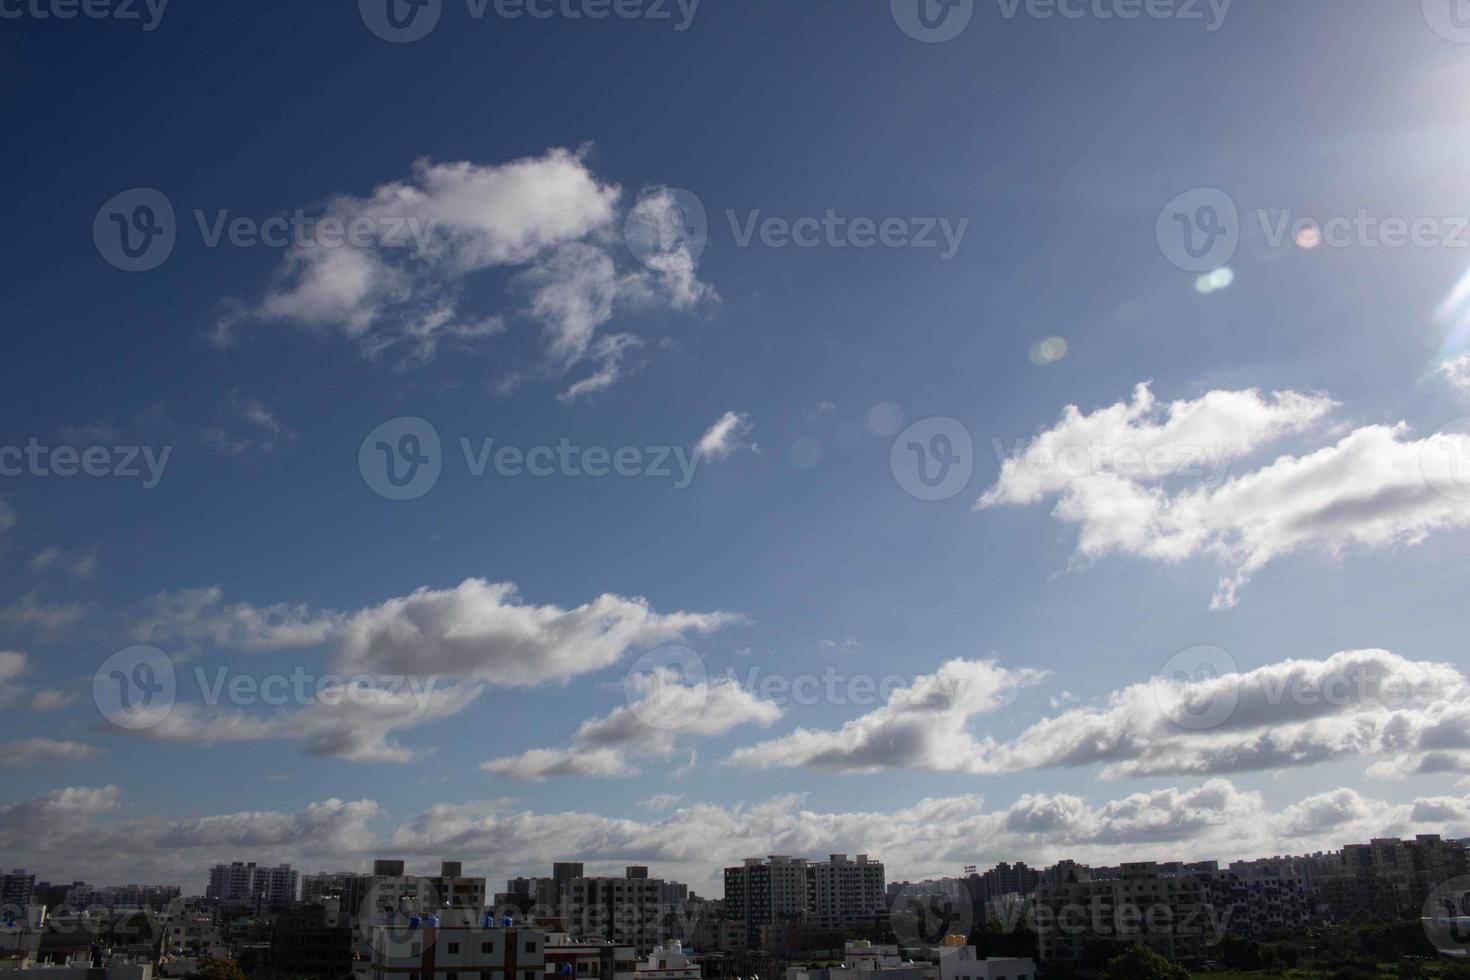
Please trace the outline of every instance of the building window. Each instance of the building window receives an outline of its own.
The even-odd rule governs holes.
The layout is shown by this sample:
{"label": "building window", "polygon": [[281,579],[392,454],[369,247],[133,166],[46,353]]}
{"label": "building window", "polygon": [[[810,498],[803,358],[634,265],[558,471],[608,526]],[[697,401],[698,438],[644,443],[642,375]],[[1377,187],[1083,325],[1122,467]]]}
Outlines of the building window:
{"label": "building window", "polygon": [[525,953],[534,953],[536,950],[536,945],[534,940],[530,940],[525,943]]}
{"label": "building window", "polygon": [[[448,952],[451,954],[456,954],[460,952],[459,943],[455,942],[448,943]],[[451,973],[449,980],[456,980]]]}
{"label": "building window", "polygon": [[481,952],[484,954],[492,954],[494,950],[494,942],[483,942],[481,945]]}

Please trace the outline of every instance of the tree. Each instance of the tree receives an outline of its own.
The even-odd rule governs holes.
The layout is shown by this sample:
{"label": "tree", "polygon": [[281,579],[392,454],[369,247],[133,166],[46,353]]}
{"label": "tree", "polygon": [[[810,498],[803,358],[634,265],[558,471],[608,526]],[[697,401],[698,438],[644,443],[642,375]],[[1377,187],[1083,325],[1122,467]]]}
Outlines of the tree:
{"label": "tree", "polygon": [[197,972],[191,975],[191,980],[246,980],[245,974],[235,961],[209,958],[205,958],[200,963]]}
{"label": "tree", "polygon": [[1104,974],[1104,980],[1189,980],[1190,974],[1184,967],[1174,964],[1145,946],[1135,945],[1110,961]]}

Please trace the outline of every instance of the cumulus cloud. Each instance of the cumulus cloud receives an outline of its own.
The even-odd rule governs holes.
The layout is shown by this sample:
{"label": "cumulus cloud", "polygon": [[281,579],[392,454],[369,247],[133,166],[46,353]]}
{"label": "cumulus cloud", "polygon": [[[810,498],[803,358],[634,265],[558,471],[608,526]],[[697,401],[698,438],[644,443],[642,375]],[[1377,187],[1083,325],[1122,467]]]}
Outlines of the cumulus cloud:
{"label": "cumulus cloud", "polygon": [[[538,749],[486,762],[480,768],[508,778],[539,782],[551,777],[575,775],[617,777],[639,775],[635,757],[668,758],[674,754],[681,737],[704,737],[722,735],[744,724],[770,725],[782,716],[780,707],[751,693],[732,678],[684,683],[664,674],[630,688],[637,698],[605,716],[584,721],[567,749]],[[686,722],[675,727],[664,727],[663,720]],[[678,709],[699,706],[696,712]]]}
{"label": "cumulus cloud", "polygon": [[621,211],[622,189],[597,177],[589,168],[586,153],[554,148],[542,155],[497,165],[419,160],[408,178],[383,184],[366,197],[339,194],[327,202],[323,219],[372,230],[367,239],[326,247],[315,238],[292,247],[266,296],[257,305],[230,304],[211,335],[223,346],[233,344],[243,323],[277,318],[345,336],[370,356],[391,355],[408,364],[431,360],[445,344],[467,347],[507,330],[507,313],[466,312],[465,292],[472,275],[492,269],[516,271],[510,290],[524,301],[509,313],[542,325],[550,368],[560,374],[590,360],[595,372],[562,394],[586,394],[613,383],[626,343],[596,343],[596,332],[622,310],[661,308],[688,311],[714,293],[698,280],[692,256],[675,254],[637,268],[614,247]]}
{"label": "cumulus cloud", "polygon": [[508,687],[528,687],[565,680],[611,666],[631,649],[675,642],[695,633],[708,633],[741,619],[730,613],[655,612],[645,599],[605,594],[576,608],[525,604],[514,584],[470,579],[451,589],[424,588],[351,613],[312,609],[304,604],[257,605],[225,602],[221,589],[209,587],[156,595],[134,631],[139,641],[208,644],[224,649],[268,651],[333,644],[337,668],[345,673],[423,677],[450,677]]}
{"label": "cumulus cloud", "polygon": [[722,462],[741,450],[758,452],[759,448],[749,437],[754,428],[748,414],[728,411],[705,431],[696,445],[695,454],[697,458],[710,462]]}
{"label": "cumulus cloud", "polygon": [[[1368,774],[1381,777],[1470,772],[1470,683],[1453,665],[1410,660],[1383,650],[1344,651],[1322,660],[1289,660],[1242,673],[1234,671],[1187,679],[1161,676],[1112,692],[1100,705],[1076,706],[1034,724],[1009,741],[969,733],[970,719],[998,708],[1008,694],[1045,676],[1033,671],[1012,672],[992,663],[955,661],[892,697],[888,704],[833,731],[803,731],[733,752],[730,763],[752,768],[797,767],[848,772],[900,768],[985,775],[1060,768],[1101,767],[1102,778],[1141,778],[1171,775],[1210,776],[1301,767],[1354,756],[1373,759]],[[970,692],[949,696],[951,687]],[[1053,710],[1066,703],[1053,698]]]}
{"label": "cumulus cloud", "polygon": [[314,691],[310,703],[297,708],[262,713],[192,704],[177,704],[161,722],[135,734],[158,740],[205,744],[283,740],[301,741],[310,754],[367,763],[408,763],[423,755],[395,741],[393,733],[433,723],[457,715],[476,700],[482,688],[471,685],[438,686],[420,684],[412,677],[406,683],[380,686],[362,683],[325,685]]}
{"label": "cumulus cloud", "polygon": [[981,508],[1058,498],[1053,515],[1079,527],[1078,557],[1091,560],[1114,552],[1173,563],[1201,554],[1212,554],[1226,570],[1211,604],[1216,609],[1235,605],[1239,589],[1268,562],[1302,550],[1338,554],[1350,547],[1375,548],[1417,544],[1434,531],[1470,526],[1470,493],[1452,492],[1464,482],[1455,466],[1470,452],[1470,436],[1442,432],[1415,441],[1405,425],[1359,427],[1331,445],[1301,456],[1284,455],[1263,467],[1226,479],[1228,463],[1287,435],[1306,432],[1336,407],[1330,399],[1292,392],[1212,391],[1198,399],[1159,406],[1146,385],[1140,385],[1133,398],[1087,415],[1071,405],[1058,423],[1006,460],[996,483],[978,502]]}
{"label": "cumulus cloud", "polygon": [[1007,743],[988,739],[972,761],[970,772],[985,773],[1101,765],[1104,778],[1173,775],[1204,776],[1305,766],[1351,756],[1382,756],[1382,775],[1435,771],[1441,768],[1470,773],[1470,687],[1458,669],[1443,663],[1415,662],[1381,649],[1342,652],[1323,660],[1290,660],[1245,672],[1189,679],[1157,677],[1112,693],[1101,706],[1078,707],[1035,724]]}
{"label": "cumulus cloud", "polygon": [[995,662],[956,659],[943,664],[936,673],[917,677],[910,685],[894,689],[882,706],[834,730],[799,729],[779,738],[736,750],[728,759],[731,764],[748,768],[802,767],[843,772],[874,772],[886,769],[902,768],[941,772],[972,772],[983,747],[968,730],[972,718],[999,710],[1018,690],[1042,682],[1047,673],[1030,669],[1008,669]]}
{"label": "cumulus cloud", "polygon": [[566,680],[614,665],[631,649],[676,642],[694,633],[708,633],[739,620],[732,613],[655,612],[645,599],[606,594],[576,608],[525,604],[513,584],[471,579],[450,590],[422,589],[349,616],[341,631],[340,659],[345,669],[424,675],[450,675],[507,687],[527,687]]}
{"label": "cumulus cloud", "polygon": [[1074,794],[1029,794],[1006,806],[992,807],[978,794],[924,799],[907,806],[846,812],[811,809],[799,795],[728,806],[686,801],[665,815],[637,821],[577,811],[534,812],[505,800],[435,804],[391,827],[376,802],[328,800],[293,811],[251,811],[172,820],[124,811],[117,787],[73,787],[0,808],[0,845],[15,862],[57,878],[85,870],[97,880],[196,880],[201,868],[228,851],[248,850],[258,862],[364,868],[371,858],[392,853],[426,869],[448,854],[465,861],[470,873],[531,874],[566,854],[578,854],[595,874],[633,863],[656,865],[660,873],[701,887],[719,887],[720,868],[754,854],[866,852],[885,860],[890,881],[952,874],[957,865],[1018,859],[1042,866],[1063,858],[1103,864],[1149,859],[1234,859],[1320,850],[1377,837],[1436,832],[1455,838],[1470,834],[1470,798],[1427,797],[1396,805],[1341,789],[1278,806],[1221,778],[1196,787],[1159,789],[1096,802]]}
{"label": "cumulus cloud", "polygon": [[0,742],[0,769],[28,769],[48,764],[73,763],[90,759],[99,753],[96,748],[85,743],[38,737],[10,742]]}

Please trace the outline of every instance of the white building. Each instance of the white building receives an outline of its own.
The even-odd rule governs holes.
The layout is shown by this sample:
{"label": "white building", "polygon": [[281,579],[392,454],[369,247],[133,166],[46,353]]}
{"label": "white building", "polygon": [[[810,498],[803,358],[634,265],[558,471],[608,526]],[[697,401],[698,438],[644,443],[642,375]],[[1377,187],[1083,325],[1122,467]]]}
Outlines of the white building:
{"label": "white building", "polygon": [[638,964],[635,973],[635,980],[701,980],[702,974],[701,968],[683,951],[680,941],[674,940],[654,948],[648,960]]}
{"label": "white building", "polygon": [[848,941],[844,950],[844,961],[840,967],[815,968],[790,967],[787,972],[787,980],[940,980],[938,968],[932,963],[904,959],[897,945],[875,945],[865,941]]}
{"label": "white building", "polygon": [[1036,964],[1031,958],[993,958],[979,959],[974,946],[957,947],[940,959],[941,980],[1034,980],[1036,973]]}

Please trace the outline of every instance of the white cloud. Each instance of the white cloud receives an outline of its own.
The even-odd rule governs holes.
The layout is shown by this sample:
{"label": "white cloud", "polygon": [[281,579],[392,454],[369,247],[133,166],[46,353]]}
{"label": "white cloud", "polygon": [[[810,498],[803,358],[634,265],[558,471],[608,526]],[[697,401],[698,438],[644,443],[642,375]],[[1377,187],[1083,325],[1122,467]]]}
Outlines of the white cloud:
{"label": "white cloud", "polygon": [[[1258,469],[1226,480],[1224,470],[1231,460],[1289,434],[1303,432],[1321,420],[1335,404],[1324,398],[1283,391],[1267,398],[1254,391],[1213,391],[1194,401],[1158,407],[1146,386],[1140,386],[1133,399],[1084,416],[1075,406],[1066,409],[1061,422],[1004,463],[997,484],[980,499],[979,507],[1033,503],[1056,496],[1055,517],[1080,526],[1079,556],[1089,560],[1115,552],[1174,563],[1207,552],[1226,568],[1212,603],[1214,608],[1229,608],[1252,575],[1274,559],[1303,550],[1337,554],[1350,547],[1377,548],[1418,543],[1434,531],[1470,525],[1470,495],[1441,491],[1461,485],[1455,462],[1470,452],[1470,436],[1440,433],[1415,441],[1404,426],[1370,426],[1351,431],[1335,444],[1301,456],[1283,456]],[[1174,487],[1193,477],[1199,485]]]}
{"label": "white cloud", "polygon": [[378,240],[339,247],[294,246],[264,300],[254,309],[230,304],[212,334],[220,345],[233,345],[242,322],[279,318],[346,336],[371,357],[389,353],[409,363],[431,360],[446,341],[464,347],[507,330],[506,315],[463,312],[465,287],[475,273],[494,268],[519,269],[511,290],[529,301],[514,313],[543,325],[550,369],[558,375],[589,359],[598,363],[593,375],[573,384],[563,395],[574,398],[614,383],[625,342],[599,345],[596,332],[622,309],[667,308],[686,312],[715,294],[698,279],[692,255],[676,252],[643,269],[615,256],[622,190],[591,173],[585,153],[553,148],[543,155],[498,165],[419,160],[408,179],[383,184],[365,199],[341,194],[327,202],[325,216],[378,229]]}
{"label": "white cloud", "polygon": [[73,763],[86,760],[98,754],[98,749],[82,742],[36,737],[11,742],[0,742],[0,769],[27,769],[47,764],[62,763]]}
{"label": "white cloud", "polygon": [[515,585],[472,578],[449,590],[422,589],[349,616],[341,629],[340,660],[345,670],[453,676],[509,687],[528,687],[571,679],[615,664],[631,649],[677,642],[694,633],[708,633],[739,620],[729,613],[654,612],[645,599],[605,594],[577,608],[524,604]]}
{"label": "white cloud", "polygon": [[1217,774],[1294,768],[1350,756],[1383,756],[1385,775],[1448,770],[1470,773],[1470,687],[1461,673],[1449,664],[1411,661],[1384,650],[1340,652],[1324,660],[1290,660],[1245,672],[1188,681],[1160,677],[1113,692],[1100,707],[1078,707],[1033,725],[1008,744],[987,740],[970,767],[978,773],[1102,765],[1104,778]]}
{"label": "white cloud", "polygon": [[55,636],[63,633],[80,623],[87,613],[86,607],[79,603],[50,604],[41,601],[33,594],[28,594],[16,603],[0,608],[0,624],[33,631],[49,636]]}
{"label": "white cloud", "polygon": [[245,396],[237,389],[233,389],[226,401],[233,420],[246,424],[248,430],[243,434],[220,425],[207,427],[204,431],[204,441],[224,456],[237,456],[254,451],[269,453],[274,451],[282,442],[295,442],[296,434],[282,423],[260,400]]}
{"label": "white cloud", "polygon": [[1042,867],[1065,857],[1102,865],[1128,860],[1233,859],[1320,850],[1379,837],[1435,832],[1452,838],[1470,835],[1470,797],[1424,797],[1396,805],[1341,788],[1278,807],[1222,778],[1190,788],[1163,788],[1095,802],[1073,794],[1032,794],[995,809],[980,795],[925,799],[893,809],[838,812],[811,809],[800,795],[730,806],[685,801],[666,816],[635,821],[576,811],[536,812],[503,800],[435,804],[389,828],[378,826],[386,816],[372,800],[328,800],[293,811],[253,811],[171,820],[123,809],[117,787],[72,787],[0,808],[0,846],[13,862],[54,878],[87,870],[89,879],[103,882],[151,878],[203,885],[199,869],[227,854],[248,851],[256,861],[320,867],[364,867],[372,857],[393,853],[426,870],[446,854],[465,861],[469,874],[540,874],[551,861],[576,853],[594,874],[633,863],[655,865],[660,874],[717,891],[721,868],[751,855],[773,853],[808,855],[865,852],[884,860],[890,881],[952,874],[958,865],[1020,859]]}
{"label": "white cloud", "polygon": [[759,447],[749,438],[754,427],[748,414],[728,411],[705,431],[697,443],[695,452],[696,458],[711,462],[722,462],[738,451],[746,450],[759,453]]}
{"label": "white cloud", "polygon": [[0,706],[11,704],[26,690],[20,680],[29,670],[29,658],[25,653],[14,651],[0,651]]}
{"label": "white cloud", "polygon": [[870,772],[898,768],[943,772],[971,772],[983,747],[967,730],[972,718],[999,710],[1017,690],[1038,683],[1048,675],[1032,669],[1010,670],[994,662],[956,659],[943,664],[936,673],[918,677],[908,686],[894,689],[883,706],[846,724],[839,730],[798,730],[779,738],[736,750],[727,761],[746,768],[802,767],[842,772]]}
{"label": "white cloud", "polygon": [[[1036,723],[1009,741],[974,736],[968,731],[971,718],[995,710],[1011,691],[1041,679],[1036,671],[1011,672],[992,663],[950,662],[936,675],[921,677],[913,690],[901,690],[884,706],[833,731],[803,731],[735,751],[728,761],[749,768],[799,767],[847,772],[899,768],[984,775],[1051,769],[1100,766],[1102,778],[1145,778],[1169,775],[1208,776],[1301,767],[1354,756],[1375,759],[1368,775],[1383,777],[1444,773],[1470,773],[1470,682],[1450,664],[1412,661],[1384,650],[1340,652],[1324,660],[1290,660],[1245,672],[1186,681],[1158,676],[1111,693],[1099,706],[1078,706]],[[1067,702],[1052,698],[1054,711]]]}
{"label": "white cloud", "polygon": [[69,552],[57,547],[49,547],[39,552],[30,559],[28,567],[33,572],[61,571],[77,579],[82,580],[90,578],[96,570],[97,560],[95,554]]}
{"label": "white cloud", "polygon": [[[665,674],[652,681],[633,685],[639,698],[603,717],[583,722],[568,749],[535,749],[522,754],[488,761],[480,768],[508,778],[539,782],[551,777],[572,775],[614,777],[639,775],[634,761],[637,757],[668,758],[674,754],[681,736],[702,737],[722,735],[744,724],[771,725],[782,716],[781,708],[750,693],[730,678],[684,684]],[[669,705],[699,705],[684,724],[674,729],[647,721],[677,720]],[[678,712],[680,721],[686,712]]]}
{"label": "white cloud", "polygon": [[34,694],[31,707],[33,711],[43,712],[59,710],[68,706],[76,700],[76,695],[53,689],[39,689]]}
{"label": "white cloud", "polygon": [[457,715],[476,700],[482,688],[470,685],[445,686],[421,685],[374,686],[360,684],[328,686],[321,688],[307,706],[261,714],[209,705],[177,704],[161,723],[136,733],[157,740],[203,744],[281,740],[301,741],[310,754],[367,763],[409,763],[422,756],[392,739],[393,733],[432,723]]}
{"label": "white cloud", "polygon": [[213,586],[157,594],[149,601],[150,611],[135,627],[135,637],[141,643],[182,644],[188,646],[207,644],[222,648],[252,651],[264,651],[310,647],[326,643],[341,629],[342,615],[330,612],[314,612],[305,604],[277,604],[261,607],[245,603],[225,604],[221,587]]}
{"label": "white cloud", "polygon": [[1470,353],[1461,355],[1457,358],[1443,362],[1437,366],[1436,373],[1453,387],[1457,391],[1463,394],[1470,394]]}

